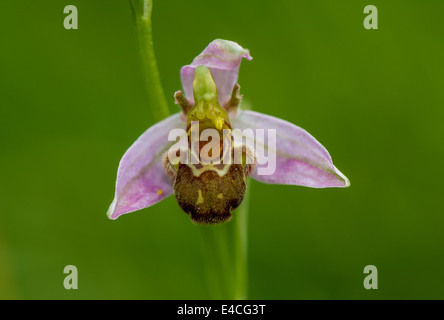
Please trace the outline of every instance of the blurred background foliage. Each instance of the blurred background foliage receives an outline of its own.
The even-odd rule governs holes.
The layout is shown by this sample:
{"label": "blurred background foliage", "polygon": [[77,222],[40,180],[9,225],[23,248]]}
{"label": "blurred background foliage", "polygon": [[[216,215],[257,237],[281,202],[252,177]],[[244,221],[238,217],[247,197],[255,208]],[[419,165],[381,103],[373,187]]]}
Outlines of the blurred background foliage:
{"label": "blurred background foliage", "polygon": [[[245,98],[255,110],[284,118],[310,131],[330,152],[337,167],[352,180],[350,189],[310,189],[301,187],[265,185],[254,181],[251,185],[249,243],[250,299],[444,299],[443,167],[444,145],[443,34],[442,1],[295,1],[291,0],[259,1],[158,0],[154,2],[153,21],[155,48],[163,85],[169,99],[171,113],[179,111],[173,102],[173,92],[181,88],[179,70],[216,38],[230,39],[249,49],[255,60],[242,63],[239,81]],[[113,197],[117,165],[124,152],[142,132],[154,122],[143,86],[134,23],[129,3],[124,0],[47,0],[41,1],[22,0],[0,2],[0,298],[37,299],[204,299],[210,297],[206,288],[201,234],[171,197],[153,207],[110,221],[104,215]],[[363,8],[370,3],[379,8],[379,30],[363,29]],[[78,6],[79,30],[63,29],[63,7],[70,4]],[[379,273],[379,290],[363,289],[364,265],[377,265]],[[79,269],[79,290],[65,290],[63,268],[71,263]]]}

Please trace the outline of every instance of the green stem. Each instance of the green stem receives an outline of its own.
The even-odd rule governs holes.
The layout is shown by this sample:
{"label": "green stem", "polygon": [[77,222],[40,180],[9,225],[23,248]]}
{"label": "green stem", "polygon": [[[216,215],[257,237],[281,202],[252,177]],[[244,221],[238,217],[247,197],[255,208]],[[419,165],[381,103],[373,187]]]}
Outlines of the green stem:
{"label": "green stem", "polygon": [[[248,277],[247,258],[248,204],[248,195],[251,190],[248,190],[245,199],[239,208],[233,213],[233,217],[230,222],[219,225],[201,226],[204,249],[207,260],[207,274],[210,293],[213,299],[223,300],[228,299],[232,300],[247,299]],[[250,184],[248,182],[248,189]]]}
{"label": "green stem", "polygon": [[147,91],[151,109],[157,121],[159,121],[165,118],[170,114],[162,86],[156,60],[153,45],[151,16],[153,3],[153,0],[130,0],[137,27],[140,51],[146,84]]}
{"label": "green stem", "polygon": [[[17,299],[17,295],[16,284],[14,276],[12,263],[10,258],[8,254],[7,245],[4,238],[2,237],[1,228],[0,229],[0,300],[4,300]],[[0,223],[0,228],[2,226]]]}
{"label": "green stem", "polygon": [[[214,299],[247,299],[247,238],[248,216],[248,191],[243,202],[233,214],[232,221],[221,225],[201,227],[208,266],[208,281],[211,293]],[[137,26],[140,50],[150,105],[156,120],[160,121],[170,114],[161,83],[153,46],[151,17],[153,0],[130,0]]]}

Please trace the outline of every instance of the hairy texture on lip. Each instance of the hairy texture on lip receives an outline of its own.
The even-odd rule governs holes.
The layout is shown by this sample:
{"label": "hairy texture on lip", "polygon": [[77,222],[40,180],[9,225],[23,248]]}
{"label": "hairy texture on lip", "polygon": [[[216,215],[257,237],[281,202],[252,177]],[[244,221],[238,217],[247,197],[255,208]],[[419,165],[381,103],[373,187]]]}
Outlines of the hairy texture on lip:
{"label": "hairy texture on lip", "polygon": [[231,220],[231,211],[240,205],[244,197],[246,190],[246,184],[243,165],[231,165],[224,176],[220,176],[217,172],[209,170],[204,172],[197,177],[193,174],[193,170],[189,166],[180,163],[174,184],[174,193],[179,206],[187,213],[191,215],[192,221],[198,224],[212,224],[225,222]]}

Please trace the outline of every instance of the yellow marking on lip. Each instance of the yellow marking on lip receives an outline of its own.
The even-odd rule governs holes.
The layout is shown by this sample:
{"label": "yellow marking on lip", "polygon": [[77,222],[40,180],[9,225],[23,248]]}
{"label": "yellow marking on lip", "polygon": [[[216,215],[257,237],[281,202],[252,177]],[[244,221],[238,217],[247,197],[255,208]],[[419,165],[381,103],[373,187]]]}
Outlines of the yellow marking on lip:
{"label": "yellow marking on lip", "polygon": [[202,165],[202,167],[198,169],[193,165],[191,164],[187,166],[192,170],[194,177],[198,177],[203,173],[207,171],[213,171],[217,173],[220,177],[224,176],[227,173],[231,166],[230,164],[224,165],[225,166],[221,169],[217,168],[220,165],[211,163],[209,164]]}
{"label": "yellow marking on lip", "polygon": [[204,201],[202,194],[202,192],[199,188],[198,193],[198,198],[196,204],[197,205],[202,204]]}
{"label": "yellow marking on lip", "polygon": [[161,189],[160,188],[157,192],[158,196],[159,195],[163,194],[163,190]]}

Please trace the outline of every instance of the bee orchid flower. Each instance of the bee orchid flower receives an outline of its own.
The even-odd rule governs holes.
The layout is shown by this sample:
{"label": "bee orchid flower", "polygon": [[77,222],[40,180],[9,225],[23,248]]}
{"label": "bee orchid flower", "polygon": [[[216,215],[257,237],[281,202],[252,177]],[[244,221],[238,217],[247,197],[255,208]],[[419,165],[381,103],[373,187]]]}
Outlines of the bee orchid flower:
{"label": "bee orchid flower", "polygon": [[[247,177],[266,183],[304,186],[313,188],[348,187],[350,182],[334,165],[328,152],[316,139],[303,129],[287,121],[253,111],[243,110],[239,107],[241,99],[237,82],[239,67],[243,58],[251,60],[250,52],[234,42],[217,39],[210,43],[201,54],[196,57],[190,65],[181,68],[181,77],[183,90],[175,93],[176,102],[183,110],[157,123],[144,132],[125,153],[118,167],[115,196],[107,214],[110,219],[151,206],[174,194],[178,205],[191,216],[192,222],[208,224],[228,221],[231,217],[231,211],[240,205],[246,192],[246,181]],[[181,144],[181,151],[190,151],[186,158],[181,156],[179,161],[171,161],[171,147],[179,143],[168,138],[174,129],[181,129],[185,134],[185,144]],[[219,146],[203,152],[210,140],[207,135],[193,146],[193,135],[201,138],[207,128],[220,135],[220,139],[211,134],[211,141]],[[247,135],[246,142],[234,143],[235,132],[257,131],[257,135]],[[196,155],[196,161],[186,161]],[[271,170],[268,161],[273,156]],[[227,157],[227,162],[220,161],[223,157]],[[236,153],[240,155],[236,163]]]}

